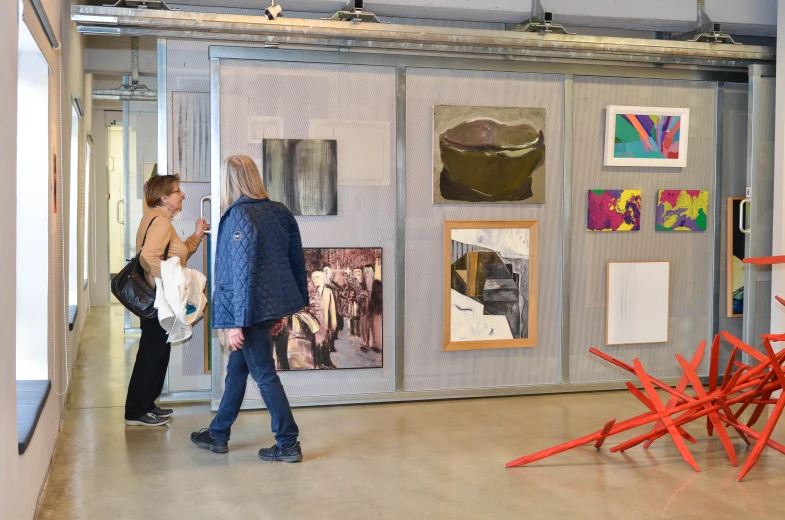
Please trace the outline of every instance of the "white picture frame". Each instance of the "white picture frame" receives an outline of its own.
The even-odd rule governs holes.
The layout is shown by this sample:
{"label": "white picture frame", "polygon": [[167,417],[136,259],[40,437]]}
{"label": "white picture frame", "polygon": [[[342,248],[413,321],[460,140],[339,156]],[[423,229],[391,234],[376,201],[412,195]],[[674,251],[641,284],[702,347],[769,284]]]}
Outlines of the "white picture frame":
{"label": "white picture frame", "polygon": [[[689,137],[689,108],[651,107],[620,106],[612,105],[607,107],[606,112],[605,144],[604,151],[604,166],[684,168],[687,164]],[[615,140],[617,115],[624,114],[674,116],[679,116],[679,145],[678,158],[650,157],[617,157]]]}

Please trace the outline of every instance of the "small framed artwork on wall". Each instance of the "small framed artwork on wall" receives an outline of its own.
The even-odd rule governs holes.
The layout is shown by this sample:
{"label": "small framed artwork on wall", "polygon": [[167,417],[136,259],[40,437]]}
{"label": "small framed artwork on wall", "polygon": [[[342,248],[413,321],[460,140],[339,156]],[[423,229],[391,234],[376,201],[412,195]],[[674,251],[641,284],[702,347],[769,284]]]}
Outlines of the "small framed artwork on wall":
{"label": "small framed artwork on wall", "polygon": [[701,232],[706,230],[708,218],[709,192],[700,190],[659,190],[655,220],[657,231]]}
{"label": "small framed artwork on wall", "polygon": [[670,108],[615,106],[608,106],[606,113],[606,130],[604,160],[605,166],[652,167],[686,167],[688,154],[689,108]]}
{"label": "small framed artwork on wall", "polygon": [[473,350],[537,346],[538,272],[538,223],[534,221],[446,221],[444,235],[444,266],[443,323],[444,350]]}
{"label": "small framed artwork on wall", "polygon": [[665,261],[642,262],[607,262],[606,311],[606,345],[617,345],[666,343],[668,339],[670,262]]}

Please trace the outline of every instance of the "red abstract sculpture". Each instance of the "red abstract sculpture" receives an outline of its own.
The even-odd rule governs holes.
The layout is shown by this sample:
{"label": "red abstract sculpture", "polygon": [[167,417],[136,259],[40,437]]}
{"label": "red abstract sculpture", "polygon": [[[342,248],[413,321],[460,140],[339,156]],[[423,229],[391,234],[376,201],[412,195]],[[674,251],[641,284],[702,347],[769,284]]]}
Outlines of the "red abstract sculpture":
{"label": "red abstract sculpture", "polygon": [[[703,386],[697,374],[697,369],[703,357],[706,343],[702,341],[690,362],[679,355],[675,356],[684,373],[677,385],[673,388],[647,374],[639,359],[634,359],[633,367],[594,348],[590,349],[591,353],[626,371],[636,375],[643,388],[643,392],[628,381],[627,388],[649,411],[622,422],[611,419],[598,431],[575,440],[522,457],[506,464],[507,468],[526,465],[571,449],[591,443],[599,449],[608,437],[649,424],[653,425],[650,431],[611,448],[611,452],[624,451],[642,443],[646,449],[659,438],[669,436],[686,462],[697,471],[700,471],[685,442],[696,443],[695,439],[681,428],[684,424],[706,417],[708,434],[716,432],[733,466],[739,465],[727,428],[733,428],[749,446],[754,439],[755,444],[736,481],[741,481],[757,462],[764,448],[769,447],[785,455],[785,446],[769,439],[785,407],[785,391],[775,400],[772,395],[785,388],[784,362],[785,350],[775,354],[772,343],[785,341],[785,334],[767,334],[762,336],[765,354],[724,331],[713,339],[711,349],[708,390]],[[717,387],[721,338],[728,342],[733,348],[721,385]],[[785,256],[746,259],[745,262],[758,265],[785,263]],[[774,407],[762,431],[758,432],[752,429],[770,404]],[[739,351],[746,354],[757,363],[753,366],[736,361]],[[746,424],[739,423],[739,418],[753,405],[753,412]],[[671,396],[664,404],[655,389],[663,390]],[[683,393],[688,385],[692,386],[695,396]],[[777,301],[785,306],[785,299],[776,296]],[[739,405],[735,411],[730,407]]]}

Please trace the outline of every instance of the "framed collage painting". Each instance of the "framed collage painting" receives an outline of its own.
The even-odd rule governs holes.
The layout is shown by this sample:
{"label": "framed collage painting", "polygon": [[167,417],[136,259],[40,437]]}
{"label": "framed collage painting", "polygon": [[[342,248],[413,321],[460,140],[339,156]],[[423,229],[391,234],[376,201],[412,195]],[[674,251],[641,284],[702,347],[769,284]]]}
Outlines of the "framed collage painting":
{"label": "framed collage painting", "polygon": [[443,298],[444,336],[444,350],[472,350],[537,346],[538,242],[538,221],[444,221],[444,294]]}

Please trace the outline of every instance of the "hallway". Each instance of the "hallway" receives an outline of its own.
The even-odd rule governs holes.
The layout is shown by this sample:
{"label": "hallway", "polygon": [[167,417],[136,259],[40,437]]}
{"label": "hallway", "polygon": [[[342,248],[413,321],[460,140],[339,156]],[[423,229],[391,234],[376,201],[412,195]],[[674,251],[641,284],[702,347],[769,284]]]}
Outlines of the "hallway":
{"label": "hallway", "polygon": [[[611,393],[296,409],[305,458],[303,464],[271,464],[258,461],[257,449],[274,444],[266,411],[242,413],[236,424],[228,455],[217,455],[197,448],[189,441],[189,433],[209,424],[211,416],[208,405],[178,406],[168,428],[125,427],[123,420],[125,389],[135,353],[135,340],[122,337],[122,307],[93,308],[87,321],[64,424],[37,516],[41,519],[165,519],[200,518],[341,519],[396,518],[419,519],[680,519],[753,517],[757,519],[782,518],[782,487],[785,483],[785,457],[769,449],[742,485],[733,481],[738,470],[730,466],[716,437],[709,440],[704,431],[691,429],[699,443],[690,447],[703,471],[695,474],[680,458],[670,442],[657,442],[648,453],[637,447],[625,456],[585,447],[524,468],[504,470],[504,463],[524,454],[594,431],[609,417],[627,417],[640,412],[631,395]],[[746,457],[741,440],[733,437],[742,462]],[[781,426],[773,438],[785,443],[785,431]]]}

